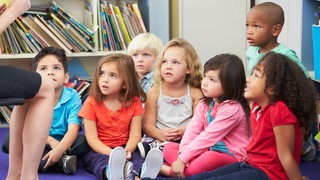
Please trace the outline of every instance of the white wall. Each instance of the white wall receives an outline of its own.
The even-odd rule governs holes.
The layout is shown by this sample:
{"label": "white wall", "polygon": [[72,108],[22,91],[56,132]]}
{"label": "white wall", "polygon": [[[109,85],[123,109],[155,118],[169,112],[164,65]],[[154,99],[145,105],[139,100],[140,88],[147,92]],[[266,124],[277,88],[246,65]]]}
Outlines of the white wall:
{"label": "white wall", "polygon": [[238,55],[243,61],[246,68],[245,54],[247,47],[247,43],[245,34],[246,28],[245,23],[246,19],[246,15],[250,6],[250,1],[246,0],[223,0],[225,1],[217,0],[179,0],[179,36],[184,38],[190,42],[196,49],[201,59],[203,64],[210,58],[221,53],[230,53]]}

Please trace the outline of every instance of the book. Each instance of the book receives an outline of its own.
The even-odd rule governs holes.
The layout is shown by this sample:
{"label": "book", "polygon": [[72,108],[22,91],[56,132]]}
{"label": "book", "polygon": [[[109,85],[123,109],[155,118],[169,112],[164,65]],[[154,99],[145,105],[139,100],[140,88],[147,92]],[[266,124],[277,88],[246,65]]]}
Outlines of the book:
{"label": "book", "polygon": [[7,106],[0,106],[0,111],[2,115],[5,119],[7,123],[8,125],[10,121],[11,111]]}
{"label": "book", "polygon": [[113,7],[114,11],[119,23],[120,29],[123,35],[125,44],[124,49],[124,51],[129,44],[131,40],[128,32],[127,27],[124,20],[121,12],[119,7],[114,5]]}
{"label": "book", "polygon": [[4,5],[5,3],[7,7],[11,4],[12,0],[0,0],[0,5],[4,3]]}
{"label": "book", "polygon": [[109,5],[108,9],[110,10],[110,14],[113,15],[110,17],[112,17],[111,21],[113,22],[115,31],[118,37],[120,47],[116,50],[124,50],[126,49],[126,45],[125,45],[123,36],[121,32],[119,23],[114,10],[114,5],[110,3],[107,5]]}
{"label": "book", "polygon": [[137,16],[141,27],[143,31],[143,32],[147,32],[146,28],[143,21],[139,8],[137,3],[134,3],[131,5],[134,12]]}
{"label": "book", "polygon": [[62,48],[45,32],[45,30],[41,27],[34,21],[34,17],[31,15],[29,15],[22,18],[22,22],[24,22],[30,29],[32,33],[30,34],[34,35],[35,33],[37,37],[38,35],[38,40],[44,42],[43,46],[47,47],[49,46],[53,46],[58,48]]}
{"label": "book", "polygon": [[54,34],[53,33],[50,29],[49,29],[47,24],[41,20],[41,18],[37,15],[35,15],[33,20],[34,20],[35,23],[45,31],[45,33],[47,33],[53,40],[54,41],[56,42],[58,46],[64,50],[67,54],[71,54],[72,53],[70,49]]}
{"label": "book", "polygon": [[92,38],[92,44],[94,47],[96,51],[98,51],[99,45],[98,34],[97,32],[99,27],[98,22],[98,20],[100,15],[98,14],[99,4],[98,0],[85,0],[84,19],[84,26],[88,27],[93,33]]}

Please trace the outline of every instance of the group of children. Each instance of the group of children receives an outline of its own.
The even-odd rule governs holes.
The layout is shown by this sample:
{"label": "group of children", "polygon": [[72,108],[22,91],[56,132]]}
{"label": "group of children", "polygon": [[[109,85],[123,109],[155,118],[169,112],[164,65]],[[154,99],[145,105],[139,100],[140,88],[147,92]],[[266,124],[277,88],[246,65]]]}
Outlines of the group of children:
{"label": "group of children", "polygon": [[[43,173],[50,167],[70,175],[75,173],[77,159],[83,163],[85,169],[100,179],[118,180],[122,179],[155,178],[159,175],[175,178],[200,179],[304,179],[299,170],[303,133],[309,132],[311,124],[315,117],[315,90],[307,72],[293,51],[278,43],[277,39],[284,22],[284,14],[282,8],[274,3],[267,2],[257,5],[250,10],[247,17],[247,39],[250,46],[247,51],[248,65],[247,80],[244,66],[240,58],[231,54],[219,54],[205,62],[203,74],[201,62],[196,51],[189,42],[181,38],[174,38],[163,47],[161,39],[150,33],[143,33],[134,38],[128,48],[128,54],[113,53],[103,57],[98,62],[88,97],[81,107],[81,100],[74,90],[64,87],[69,78],[66,58],[63,50],[51,47],[42,49],[32,62],[33,70],[44,76],[48,76],[54,81],[55,97],[54,115],[39,169]],[[9,152],[9,140],[3,143],[3,150]],[[83,118],[85,136],[79,135]]]}

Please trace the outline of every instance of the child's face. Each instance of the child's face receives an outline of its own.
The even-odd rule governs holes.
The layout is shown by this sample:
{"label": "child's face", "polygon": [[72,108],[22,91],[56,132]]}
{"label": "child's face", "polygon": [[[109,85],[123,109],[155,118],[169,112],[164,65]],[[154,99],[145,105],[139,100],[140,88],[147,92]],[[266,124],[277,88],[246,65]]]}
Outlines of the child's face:
{"label": "child's face", "polygon": [[204,96],[208,97],[217,98],[222,96],[224,92],[220,81],[219,76],[220,71],[218,70],[208,70],[204,75],[203,80],[202,78],[201,88],[204,95]]}
{"label": "child's face", "polygon": [[115,63],[111,62],[107,62],[102,65],[99,76],[99,87],[102,93],[103,94],[109,96],[119,96],[120,92],[124,87],[124,80],[120,74],[117,67]]}
{"label": "child's face", "polygon": [[63,87],[63,85],[69,81],[69,73],[65,73],[64,67],[63,67],[62,63],[58,61],[57,57],[53,55],[47,55],[43,57],[42,57],[38,63],[38,65],[35,71],[43,75],[47,75],[47,76],[51,77],[54,82],[55,89],[57,90]]}
{"label": "child's face", "polygon": [[269,99],[264,91],[265,87],[266,76],[263,74],[264,68],[262,64],[259,64],[254,68],[253,73],[249,78],[248,76],[247,80],[246,87],[244,91],[244,97],[249,100],[257,102],[259,105],[263,107],[269,103]]}
{"label": "child's face", "polygon": [[146,75],[153,70],[153,66],[157,56],[156,52],[150,49],[145,49],[134,52],[132,55],[131,55],[134,61],[136,73],[137,72],[140,78]]}
{"label": "child's face", "polygon": [[246,23],[247,28],[246,30],[246,34],[247,40],[250,46],[258,46],[262,48],[263,48],[273,42],[275,38],[273,35],[273,26],[268,17],[267,13],[264,12],[257,9],[254,9],[250,10],[247,16]]}
{"label": "child's face", "polygon": [[163,79],[167,82],[172,83],[178,82],[182,80],[184,81],[186,76],[186,75],[190,73],[190,70],[187,64],[184,49],[183,49],[179,47],[169,47],[164,53],[163,58],[161,64],[161,75]]}

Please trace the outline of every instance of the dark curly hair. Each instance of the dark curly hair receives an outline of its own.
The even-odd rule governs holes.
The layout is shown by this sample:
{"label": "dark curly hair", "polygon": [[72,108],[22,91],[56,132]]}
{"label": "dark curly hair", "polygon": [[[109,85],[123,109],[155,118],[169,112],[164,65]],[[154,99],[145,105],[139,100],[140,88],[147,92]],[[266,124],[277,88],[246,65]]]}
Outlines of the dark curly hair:
{"label": "dark curly hair", "polygon": [[[266,75],[266,81],[265,92],[270,99],[272,105],[277,101],[281,100],[285,102],[288,107],[289,107],[299,120],[302,128],[304,128],[306,134],[310,134],[311,130],[312,121],[316,120],[316,91],[313,83],[311,79],[306,77],[304,73],[299,66],[285,55],[279,54],[273,52],[269,52],[257,63],[264,66],[264,70],[263,74]],[[272,88],[272,93],[268,93],[267,88]]]}

